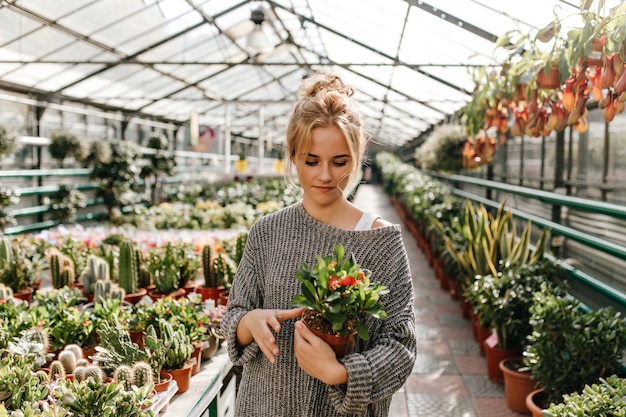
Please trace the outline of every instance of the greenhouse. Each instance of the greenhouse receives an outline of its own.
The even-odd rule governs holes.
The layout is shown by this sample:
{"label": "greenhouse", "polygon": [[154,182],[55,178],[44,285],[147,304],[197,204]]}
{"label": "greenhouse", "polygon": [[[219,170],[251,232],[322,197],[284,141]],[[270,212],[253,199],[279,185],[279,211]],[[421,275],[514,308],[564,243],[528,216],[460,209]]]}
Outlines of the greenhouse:
{"label": "greenhouse", "polygon": [[[619,0],[428,0],[231,0],[1,0],[0,15],[0,416],[325,416],[354,415],[416,417],[437,415],[475,417],[598,415],[626,408],[619,400],[603,404],[607,397],[626,398],[626,185],[626,4]],[[348,334],[347,347],[335,345],[337,338]]]}

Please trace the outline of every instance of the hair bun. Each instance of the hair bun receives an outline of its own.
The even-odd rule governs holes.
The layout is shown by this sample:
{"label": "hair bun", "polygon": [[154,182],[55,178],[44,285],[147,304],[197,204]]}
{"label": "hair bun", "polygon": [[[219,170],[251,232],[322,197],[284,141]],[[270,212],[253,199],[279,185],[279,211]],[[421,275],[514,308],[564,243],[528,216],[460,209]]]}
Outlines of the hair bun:
{"label": "hair bun", "polygon": [[339,75],[335,74],[317,74],[308,78],[307,78],[299,90],[301,96],[305,98],[315,96],[320,93],[330,93],[335,92],[350,97],[354,94],[355,90],[353,88],[346,85]]}

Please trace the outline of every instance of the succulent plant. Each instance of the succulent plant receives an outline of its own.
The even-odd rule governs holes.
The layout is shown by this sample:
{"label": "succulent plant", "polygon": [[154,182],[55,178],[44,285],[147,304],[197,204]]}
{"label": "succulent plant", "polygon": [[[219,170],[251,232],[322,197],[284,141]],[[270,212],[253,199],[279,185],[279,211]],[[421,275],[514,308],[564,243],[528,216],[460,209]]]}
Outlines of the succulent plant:
{"label": "succulent plant", "polygon": [[65,369],[62,363],[58,360],[55,360],[51,362],[50,367],[50,380],[53,380],[64,379],[66,374]]}
{"label": "succulent plant", "polygon": [[69,351],[73,353],[77,361],[85,356],[82,348],[80,345],[72,343],[67,345],[63,348],[63,351]]}
{"label": "succulent plant", "polygon": [[153,372],[151,365],[146,362],[140,361],[136,363],[132,366],[133,374],[133,384],[138,387],[143,387],[154,383]]}
{"label": "succulent plant", "polygon": [[77,366],[74,371],[74,376],[76,381],[81,382],[90,378],[92,378],[98,382],[102,382],[104,379],[104,372],[101,367],[95,364],[89,364],[86,366]]}
{"label": "succulent plant", "polygon": [[95,290],[95,283],[99,280],[110,280],[110,269],[107,260],[98,256],[92,254],[87,257],[87,264],[81,274],[81,280],[83,284],[83,289],[85,294],[94,294]]}
{"label": "succulent plant", "polygon": [[212,245],[207,244],[202,247],[202,253],[201,257],[202,261],[203,274],[205,282],[205,287],[210,288],[215,288],[219,286],[215,272],[214,267],[215,254]]}
{"label": "succulent plant", "polygon": [[121,384],[125,391],[131,391],[133,383],[134,377],[134,372],[132,367],[128,365],[119,365],[115,370],[113,378],[117,383]]}
{"label": "succulent plant", "polygon": [[105,300],[112,299],[116,299],[123,300],[126,294],[123,288],[122,288],[116,283],[110,280],[98,280],[95,284],[94,295],[95,293],[95,302],[100,303]]}
{"label": "succulent plant", "polygon": [[64,254],[56,248],[51,248],[48,253],[48,261],[53,288],[58,289],[65,287],[65,286],[70,287],[74,281],[75,275],[74,268],[74,264],[70,257]]}
{"label": "succulent plant", "polygon": [[75,353],[70,350],[64,350],[58,353],[58,360],[63,366],[64,370],[66,374],[71,374],[75,371],[77,359]]}
{"label": "succulent plant", "polygon": [[120,243],[119,253],[118,274],[118,285],[128,294],[133,294],[137,292],[138,279],[137,274],[137,262],[135,249],[133,243],[129,240],[125,240]]}

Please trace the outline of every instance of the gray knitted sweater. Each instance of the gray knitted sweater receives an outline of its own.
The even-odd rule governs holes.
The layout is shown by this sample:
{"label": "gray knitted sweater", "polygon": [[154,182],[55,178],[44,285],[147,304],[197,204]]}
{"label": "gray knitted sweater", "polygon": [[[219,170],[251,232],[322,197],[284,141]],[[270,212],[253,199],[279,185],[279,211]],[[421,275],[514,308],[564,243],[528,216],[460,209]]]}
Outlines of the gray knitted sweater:
{"label": "gray knitted sweater", "polygon": [[[233,364],[243,366],[242,377],[236,401],[236,415],[240,417],[280,417],[387,416],[392,396],[404,383],[410,374],[415,360],[416,348],[412,280],[399,224],[365,231],[346,230],[330,226],[311,217],[299,202],[282,210],[259,219],[251,228],[244,253],[230,291],[227,312],[222,322],[228,345],[228,351]],[[295,277],[296,270],[302,267],[302,261],[313,267],[316,263],[315,254],[332,255],[335,244],[345,245],[346,254],[354,253],[356,261],[364,268],[372,270],[372,282],[380,281],[391,290],[380,298],[388,315],[385,319],[365,318],[370,334],[369,342],[358,340],[355,352],[342,359],[348,371],[348,384],[329,386],[309,376],[299,368],[293,352],[294,319],[283,322],[281,331],[276,335],[279,354],[275,365],[270,364],[255,342],[243,348],[236,345],[236,328],[239,321],[247,312],[256,308],[273,309],[289,309],[294,296],[301,292],[300,284]]]}

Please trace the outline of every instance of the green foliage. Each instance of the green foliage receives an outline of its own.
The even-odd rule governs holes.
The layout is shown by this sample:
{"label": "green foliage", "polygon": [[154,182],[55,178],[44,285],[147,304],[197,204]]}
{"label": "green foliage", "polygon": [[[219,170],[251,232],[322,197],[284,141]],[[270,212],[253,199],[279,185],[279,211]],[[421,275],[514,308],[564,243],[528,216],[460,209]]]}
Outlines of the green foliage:
{"label": "green foliage", "polygon": [[66,158],[73,156],[77,156],[75,152],[80,148],[78,138],[72,134],[65,132],[54,132],[51,136],[51,141],[48,147],[49,152],[51,157],[59,162],[59,166],[62,167]]}
{"label": "green foliage", "polygon": [[319,311],[328,322],[332,324],[332,328],[336,333],[344,335],[348,334],[347,323],[352,322],[356,325],[359,337],[365,340],[370,340],[367,328],[360,316],[367,315],[377,318],[385,318],[386,314],[382,309],[382,304],[379,300],[380,295],[388,293],[386,287],[378,283],[370,282],[371,271],[359,267],[352,253],[344,258],[344,246],[339,244],[334,247],[334,257],[330,255],[323,258],[317,253],[317,263],[311,271],[307,264],[303,262],[303,267],[296,272],[296,277],[301,283],[302,293],[295,296],[292,305]]}
{"label": "green foliage", "polygon": [[87,203],[85,194],[76,189],[75,187],[66,185],[60,185],[58,190],[49,195],[50,201],[50,213],[52,218],[56,220],[61,224],[70,223],[75,223],[78,209],[86,207],[86,203]]}
{"label": "green foliage", "polygon": [[579,392],[564,395],[561,403],[555,404],[551,404],[547,410],[544,410],[542,415],[546,417],[566,417],[597,416],[626,417],[626,379],[618,377],[617,375],[612,375],[605,378],[600,378],[598,383],[588,384]]}
{"label": "green foliage", "polygon": [[452,172],[459,172],[463,167],[462,162],[462,154],[464,145],[467,139],[463,126],[451,124],[445,124],[435,127],[422,144],[416,149],[415,154],[417,162],[424,169],[435,171]]}
{"label": "green foliage", "polygon": [[137,292],[137,264],[135,247],[130,240],[125,240],[120,243],[119,253],[118,274],[118,284],[124,289],[127,294],[133,294]]}
{"label": "green foliage", "polygon": [[164,247],[156,248],[152,249],[148,255],[148,269],[152,277],[153,283],[160,294],[169,294],[173,292],[179,287],[180,279],[180,264],[182,260],[179,255],[180,253],[172,242],[167,242]]}
{"label": "green foliage", "polygon": [[11,205],[15,205],[19,203],[20,199],[20,193],[11,187],[0,186],[0,232],[2,232],[9,226],[13,226],[17,224],[17,222],[11,211],[8,209]]}
{"label": "green foliage", "polygon": [[530,369],[533,376],[541,385],[550,397],[551,402],[560,402],[564,394],[581,391],[586,384],[596,383],[600,377],[605,377],[614,373],[618,369],[626,344],[626,321],[611,306],[588,312],[584,312],[579,301],[567,295],[554,294],[545,286],[534,295],[534,302],[530,309],[532,329],[524,355],[524,362]]}
{"label": "green foliage", "polygon": [[6,126],[0,125],[0,159],[13,153],[17,150],[18,146],[17,144],[16,137]]}

